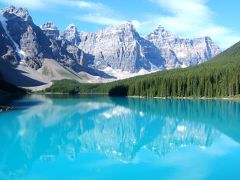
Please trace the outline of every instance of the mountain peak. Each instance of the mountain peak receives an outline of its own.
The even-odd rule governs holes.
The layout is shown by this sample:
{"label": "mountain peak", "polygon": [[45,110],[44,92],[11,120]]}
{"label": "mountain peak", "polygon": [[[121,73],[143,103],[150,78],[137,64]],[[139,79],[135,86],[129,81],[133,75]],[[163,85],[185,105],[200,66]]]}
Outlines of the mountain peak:
{"label": "mountain peak", "polygon": [[154,31],[154,32],[149,35],[153,36],[155,35],[156,36],[161,36],[163,38],[176,38],[177,36],[177,35],[165,29],[163,26],[159,25]]}
{"label": "mountain peak", "polygon": [[70,24],[65,30],[62,34],[62,36],[61,34],[62,38],[67,40],[76,45],[79,44],[79,33],[77,28],[75,24]]}
{"label": "mountain peak", "polygon": [[121,24],[114,26],[110,26],[104,29],[97,31],[96,34],[117,34],[119,35],[123,33],[124,34],[126,34],[134,36],[137,34],[138,37],[138,34],[136,30],[131,22],[126,21]]}
{"label": "mountain peak", "polygon": [[131,23],[133,22],[127,21],[117,26],[116,27],[120,29],[127,29],[134,30],[135,32],[135,28],[133,24]]}
{"label": "mountain peak", "polygon": [[48,22],[46,23],[42,25],[41,24],[41,29],[44,30],[58,30],[57,26],[52,22]]}
{"label": "mountain peak", "polygon": [[65,30],[68,31],[77,32],[78,30],[75,24],[70,24],[70,26],[69,24]]}
{"label": "mountain peak", "polygon": [[59,31],[57,27],[54,23],[50,22],[48,22],[40,26],[40,27],[43,31],[45,35],[47,35],[50,39],[54,39],[54,40],[58,39],[59,35]]}
{"label": "mountain peak", "polygon": [[187,38],[181,38],[175,34],[167,30],[163,27],[162,26],[158,26],[158,28],[152,33],[147,36],[146,35],[146,39],[150,41],[159,49],[160,49],[162,57],[167,60],[166,61],[166,68],[184,67],[197,65],[210,59],[221,52],[218,46],[214,44],[210,37],[203,37],[191,39]]}
{"label": "mountain peak", "polygon": [[133,25],[130,21],[126,21],[121,24],[113,26],[110,26],[101,30],[98,31],[102,32],[115,31],[136,31]]}
{"label": "mountain peak", "polygon": [[1,14],[5,15],[3,16],[8,16],[13,15],[17,16],[21,18],[25,21],[32,21],[32,19],[27,9],[25,8],[18,8],[12,5],[13,6],[10,6],[6,8],[1,10]]}

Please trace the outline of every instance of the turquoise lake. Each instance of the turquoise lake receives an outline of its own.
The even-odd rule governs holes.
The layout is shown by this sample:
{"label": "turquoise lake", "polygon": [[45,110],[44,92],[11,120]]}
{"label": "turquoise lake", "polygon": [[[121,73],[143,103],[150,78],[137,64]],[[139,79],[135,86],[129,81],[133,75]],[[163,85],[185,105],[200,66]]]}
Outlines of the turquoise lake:
{"label": "turquoise lake", "polygon": [[210,179],[217,180],[221,179],[232,180],[240,180],[240,101],[220,100],[182,100],[123,98],[97,97],[39,96],[35,95],[13,100],[8,104],[14,107],[13,111],[0,113],[0,179],[45,180],[61,179],[65,180],[100,179],[147,179],[187,180]]}

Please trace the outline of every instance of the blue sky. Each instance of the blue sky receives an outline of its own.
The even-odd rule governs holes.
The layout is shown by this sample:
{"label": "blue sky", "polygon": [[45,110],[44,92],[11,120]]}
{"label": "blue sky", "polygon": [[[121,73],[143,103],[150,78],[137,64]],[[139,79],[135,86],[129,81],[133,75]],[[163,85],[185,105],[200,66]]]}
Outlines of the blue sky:
{"label": "blue sky", "polygon": [[135,27],[141,35],[145,35],[153,31],[158,25],[162,25],[167,29],[181,36],[191,38],[203,36],[210,36],[223,50],[240,40],[240,15],[239,11],[240,1],[234,0],[223,1],[215,0],[0,0],[0,9],[9,5],[14,5],[18,7],[25,7],[29,9],[34,21],[38,26],[48,21],[54,22],[60,30],[66,29],[64,28],[71,23],[75,23],[79,30],[86,31],[94,31],[112,25],[117,25],[125,22],[126,21],[132,21]]}

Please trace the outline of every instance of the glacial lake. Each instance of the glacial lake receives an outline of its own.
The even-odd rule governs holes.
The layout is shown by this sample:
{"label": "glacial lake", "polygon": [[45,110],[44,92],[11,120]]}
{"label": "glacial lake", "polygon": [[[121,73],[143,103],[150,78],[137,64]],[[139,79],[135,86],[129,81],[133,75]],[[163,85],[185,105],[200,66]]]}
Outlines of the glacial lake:
{"label": "glacial lake", "polygon": [[0,179],[45,180],[64,179],[68,180],[97,179],[118,179],[122,180],[129,179],[141,179],[148,180],[152,179],[183,180],[214,179],[240,180],[240,101],[220,100],[182,100],[160,99],[119,98],[101,97],[83,97],[39,96],[35,95],[13,100],[8,104],[15,107],[13,111],[0,113]]}

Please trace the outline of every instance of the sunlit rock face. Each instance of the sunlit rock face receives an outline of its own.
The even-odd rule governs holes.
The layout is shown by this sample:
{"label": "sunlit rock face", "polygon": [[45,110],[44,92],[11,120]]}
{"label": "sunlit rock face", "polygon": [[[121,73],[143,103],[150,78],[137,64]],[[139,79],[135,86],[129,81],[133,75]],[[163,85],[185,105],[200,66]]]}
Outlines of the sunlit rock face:
{"label": "sunlit rock face", "polygon": [[79,32],[77,28],[74,24],[70,24],[61,34],[61,38],[68,41],[74,45],[76,45],[76,46],[80,43],[80,39]]}
{"label": "sunlit rock face", "polygon": [[[102,68],[110,67],[114,69],[119,69],[123,71],[138,72],[141,68],[150,71],[174,68],[193,66],[207,61],[221,52],[220,48],[216,45],[213,42],[209,37],[205,37],[193,39],[181,38],[160,26],[155,31],[144,38],[140,37],[131,23],[126,23],[121,25],[104,29],[95,33],[87,33],[83,32],[79,33],[73,33],[72,37],[78,37],[76,34],[80,34],[80,39],[79,47],[88,53],[94,56],[93,66],[96,68]],[[76,39],[72,42],[78,43],[79,39]]]}
{"label": "sunlit rock face", "polygon": [[174,34],[169,31],[165,30],[162,26],[159,26],[154,32],[145,37],[146,39],[150,41],[161,51],[161,55],[163,56],[166,61],[166,65],[165,63],[166,68],[171,68],[184,67],[193,66],[204,62],[219,54],[221,51],[219,47],[215,44],[213,42],[210,37],[206,37],[198,38],[193,39],[181,38]]}
{"label": "sunlit rock face", "polygon": [[154,46],[152,43],[147,42],[138,34],[133,25],[129,22],[118,26],[106,28],[95,33],[90,33],[80,32],[80,40],[79,48],[83,49],[85,52],[90,54],[94,56],[93,67],[100,69],[110,67],[114,69],[119,69],[123,71],[136,72],[142,69],[149,70],[149,72],[152,68],[152,64],[160,68],[163,66],[164,61],[161,57],[158,50]]}

